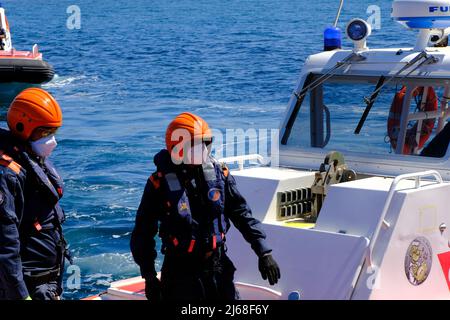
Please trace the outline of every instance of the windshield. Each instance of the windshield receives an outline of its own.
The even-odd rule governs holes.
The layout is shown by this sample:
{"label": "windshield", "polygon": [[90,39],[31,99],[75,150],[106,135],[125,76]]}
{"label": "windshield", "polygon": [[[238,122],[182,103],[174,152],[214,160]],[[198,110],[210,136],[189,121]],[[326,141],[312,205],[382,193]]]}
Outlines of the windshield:
{"label": "windshield", "polygon": [[[354,152],[387,155],[396,153],[396,140],[399,134],[403,101],[400,94],[403,87],[402,84],[384,87],[380,92],[365,120],[359,134],[354,134],[367,105],[364,101],[365,97],[370,97],[376,85],[367,83],[326,83],[311,92],[303,102],[289,137],[287,145],[303,148],[318,148],[326,150],[338,150],[344,152]],[[436,135],[439,121],[435,118],[420,120],[408,121],[405,137],[405,145],[402,154],[415,155],[420,155]],[[437,114],[443,100],[444,87],[435,86],[428,90],[426,99],[421,99],[425,90],[415,85],[411,88],[418,88],[412,97],[409,109],[410,115],[422,110],[421,114],[428,118],[434,110]],[[444,151],[439,154],[426,153],[427,156],[440,157],[444,156],[449,141],[445,137],[439,144],[446,143]],[[441,120],[441,129],[446,123],[445,115]],[[419,126],[422,130],[416,130]],[[395,102],[393,107],[394,96]]]}

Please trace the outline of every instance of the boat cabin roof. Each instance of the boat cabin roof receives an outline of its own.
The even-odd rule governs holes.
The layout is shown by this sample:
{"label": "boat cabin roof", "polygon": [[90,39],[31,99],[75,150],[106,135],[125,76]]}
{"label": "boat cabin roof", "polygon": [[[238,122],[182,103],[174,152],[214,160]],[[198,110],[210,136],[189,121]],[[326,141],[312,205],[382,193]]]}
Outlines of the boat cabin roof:
{"label": "boat cabin roof", "polygon": [[[364,173],[390,176],[434,168],[450,181],[450,149],[441,157],[420,156],[422,151],[445,126],[450,115],[448,111],[448,100],[450,96],[450,47],[433,47],[421,52],[406,48],[386,49],[374,49],[358,52],[350,50],[334,50],[309,56],[305,62],[300,78],[292,95],[280,128],[280,144],[279,165],[284,166],[317,170],[328,152],[334,150],[342,152],[347,162],[356,170]],[[403,155],[401,146],[390,143],[387,124],[392,117],[392,105],[395,95],[405,86],[407,91],[402,112],[398,127],[401,142],[402,133],[405,137],[404,146],[411,137],[413,128],[422,128],[424,122],[434,122],[432,131],[424,145],[419,145],[420,130],[416,129],[417,142],[413,152]],[[418,87],[431,88],[436,92],[438,109],[432,112],[424,107],[426,97],[416,96],[412,91]],[[363,124],[359,133],[354,133],[361,120]],[[364,122],[360,119],[367,112]]]}

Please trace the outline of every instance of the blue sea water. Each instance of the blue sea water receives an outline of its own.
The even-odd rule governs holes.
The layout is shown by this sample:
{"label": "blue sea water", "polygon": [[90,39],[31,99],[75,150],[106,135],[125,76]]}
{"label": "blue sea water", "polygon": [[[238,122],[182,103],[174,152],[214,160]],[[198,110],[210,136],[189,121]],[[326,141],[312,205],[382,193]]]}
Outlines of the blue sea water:
{"label": "blue sea water", "polygon": [[[56,69],[57,77],[45,86],[60,102],[64,115],[64,125],[58,136],[59,146],[52,157],[66,183],[66,192],[62,203],[67,214],[65,231],[75,257],[75,264],[81,268],[82,281],[80,290],[66,290],[64,298],[76,299],[104,291],[112,281],[138,275],[139,271],[129,252],[129,242],[135,215],[147,178],[154,168],[152,157],[163,145],[165,128],[172,117],[183,111],[197,112],[216,128],[277,128],[307,55],[323,50],[322,31],[333,22],[339,1],[319,0],[184,0],[172,1],[138,0],[131,1],[45,0],[7,0],[2,2],[7,11],[16,49],[27,50],[35,43],[39,44],[44,56]],[[415,34],[390,20],[390,1],[346,0],[339,26],[343,28],[352,17],[368,18],[367,7],[374,4],[381,7],[381,30],[375,30],[369,41],[371,47],[412,46]],[[76,4],[81,10],[81,30],[70,30],[66,27],[67,7]],[[344,47],[352,45],[345,38]]]}

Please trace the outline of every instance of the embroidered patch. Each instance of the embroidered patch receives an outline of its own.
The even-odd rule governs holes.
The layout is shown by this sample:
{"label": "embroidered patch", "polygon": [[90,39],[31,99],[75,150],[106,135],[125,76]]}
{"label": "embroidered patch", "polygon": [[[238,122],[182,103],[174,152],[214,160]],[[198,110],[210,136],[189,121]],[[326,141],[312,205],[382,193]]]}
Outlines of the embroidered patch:
{"label": "embroidered patch", "polygon": [[182,216],[186,216],[190,214],[190,210],[188,202],[187,202],[185,197],[183,197],[179,200],[178,205],[178,213]]}
{"label": "embroidered patch", "polygon": [[220,190],[215,188],[213,188],[208,191],[208,199],[214,202],[218,201],[220,199],[221,193],[220,195]]}
{"label": "embroidered patch", "polygon": [[183,203],[180,203],[179,209],[180,211],[184,211],[188,209],[187,203],[185,202],[181,202]]}

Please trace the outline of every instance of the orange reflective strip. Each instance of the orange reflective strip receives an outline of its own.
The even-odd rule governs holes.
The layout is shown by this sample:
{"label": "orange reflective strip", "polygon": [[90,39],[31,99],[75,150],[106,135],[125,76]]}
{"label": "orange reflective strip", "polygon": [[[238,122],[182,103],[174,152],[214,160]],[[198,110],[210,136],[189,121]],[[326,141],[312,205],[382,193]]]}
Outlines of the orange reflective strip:
{"label": "orange reflective strip", "polygon": [[6,160],[2,159],[0,159],[0,166],[6,167],[12,170],[14,173],[19,174],[21,170],[21,166],[15,162],[14,161],[10,162]]}
{"label": "orange reflective strip", "polygon": [[3,150],[0,150],[0,156],[1,156],[0,160],[3,160],[0,162],[0,166],[1,165],[10,169],[17,174],[19,174],[21,170],[22,167],[9,156],[3,153]]}
{"label": "orange reflective strip", "polygon": [[10,169],[17,174],[19,174],[21,170],[21,166],[17,163],[13,161],[8,165],[9,170]]}
{"label": "orange reflective strip", "polygon": [[194,239],[192,239],[189,246],[188,251],[188,253],[191,253],[193,251],[195,244],[196,240]]}
{"label": "orange reflective strip", "polygon": [[217,239],[216,235],[213,235],[212,240],[213,240],[212,244],[212,248],[214,251],[217,247]]}
{"label": "orange reflective strip", "polygon": [[150,181],[151,181],[155,189],[159,189],[160,185],[160,181],[156,179],[155,179],[153,175],[150,176]]}

